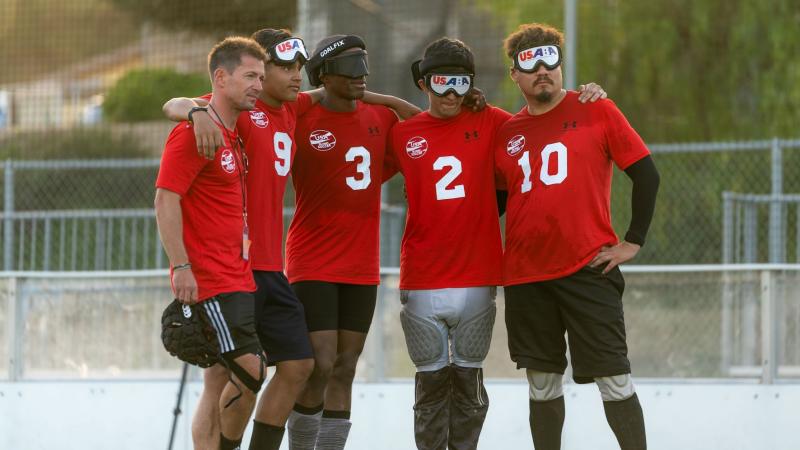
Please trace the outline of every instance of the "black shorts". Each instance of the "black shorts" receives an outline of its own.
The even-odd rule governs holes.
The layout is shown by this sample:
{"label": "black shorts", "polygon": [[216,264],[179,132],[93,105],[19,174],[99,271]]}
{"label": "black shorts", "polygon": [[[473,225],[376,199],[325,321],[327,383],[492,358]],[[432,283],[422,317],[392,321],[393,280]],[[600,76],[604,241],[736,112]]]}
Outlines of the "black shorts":
{"label": "black shorts", "polygon": [[292,287],[305,308],[307,325],[310,332],[328,330],[345,330],[363,333],[368,333],[372,320],[376,303],[377,293],[377,285],[360,285],[314,281],[300,281],[292,284]]}
{"label": "black shorts", "polygon": [[230,292],[216,295],[202,302],[203,308],[216,332],[221,352],[228,360],[247,353],[257,354],[263,352],[255,328],[254,298],[252,293],[244,292]]}
{"label": "black shorts", "polygon": [[253,273],[258,289],[255,294],[255,312],[257,333],[262,345],[266,352],[269,366],[284,361],[314,358],[306,324],[304,308],[291,288],[284,274],[276,271],[254,271]]}
{"label": "black shorts", "polygon": [[628,360],[622,299],[625,283],[619,268],[614,268],[604,276],[601,269],[586,266],[574,274],[558,279],[505,287],[505,317],[508,333],[508,342],[511,359],[516,362],[518,368],[527,368],[539,371],[563,374],[567,366],[565,332],[567,333],[574,380],[578,383],[588,383],[599,377],[630,373],[630,364]]}

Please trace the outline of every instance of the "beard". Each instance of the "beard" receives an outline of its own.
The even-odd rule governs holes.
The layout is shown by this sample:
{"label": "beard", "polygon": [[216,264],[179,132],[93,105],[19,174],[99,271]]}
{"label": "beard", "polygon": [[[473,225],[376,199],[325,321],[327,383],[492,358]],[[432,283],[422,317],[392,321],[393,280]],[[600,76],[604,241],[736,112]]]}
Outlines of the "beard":
{"label": "beard", "polygon": [[533,96],[535,97],[534,98],[537,102],[545,104],[550,103],[553,98],[553,94],[549,91],[542,91]]}

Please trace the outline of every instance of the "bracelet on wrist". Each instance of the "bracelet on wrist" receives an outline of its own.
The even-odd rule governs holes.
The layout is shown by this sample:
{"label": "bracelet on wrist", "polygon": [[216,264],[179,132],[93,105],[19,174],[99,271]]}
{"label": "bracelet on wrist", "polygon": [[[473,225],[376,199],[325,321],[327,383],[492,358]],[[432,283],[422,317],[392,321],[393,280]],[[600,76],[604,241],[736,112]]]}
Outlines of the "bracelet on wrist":
{"label": "bracelet on wrist", "polygon": [[175,265],[173,267],[173,272],[176,271],[180,270],[191,269],[191,263],[183,263],[185,264],[181,264]]}
{"label": "bracelet on wrist", "polygon": [[194,123],[193,116],[194,113],[200,111],[207,112],[208,108],[206,107],[196,106],[192,108],[191,109],[188,114],[188,120],[190,123]]}

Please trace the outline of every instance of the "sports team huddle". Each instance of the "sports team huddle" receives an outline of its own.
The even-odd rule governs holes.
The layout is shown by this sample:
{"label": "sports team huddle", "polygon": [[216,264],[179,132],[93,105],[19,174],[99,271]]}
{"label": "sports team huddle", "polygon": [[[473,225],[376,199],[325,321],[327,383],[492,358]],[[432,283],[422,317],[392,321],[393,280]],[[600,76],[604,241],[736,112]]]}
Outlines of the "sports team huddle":
{"label": "sports team huddle", "polygon": [[[524,24],[504,40],[504,49],[511,62],[509,72],[527,104],[515,115],[487,104],[474,86],[475,66],[472,50],[459,40],[444,37],[430,43],[411,67],[412,81],[430,100],[425,112],[404,100],[367,91],[367,44],[356,35],[333,35],[319,42],[313,52],[287,30],[261,29],[249,37],[229,37],[215,45],[208,57],[213,93],[200,98],[175,98],[163,105],[166,116],[178,122],[166,141],[156,185],[155,209],[162,242],[170,262],[175,316],[195,317],[206,330],[172,336],[168,349],[182,359],[204,367],[204,388],[191,426],[195,450],[239,449],[250,418],[254,417],[249,449],[279,449],[285,433],[291,450],[344,449],[351,426],[352,383],[374,313],[379,281],[379,227],[382,183],[399,174],[404,180],[408,211],[400,255],[400,319],[409,355],[417,370],[413,416],[417,449],[476,449],[489,404],[482,373],[495,322],[497,285],[504,287],[509,354],[529,381],[529,423],[536,450],[559,450],[566,409],[562,388],[568,342],[574,382],[597,383],[609,425],[622,449],[646,449],[643,413],[631,379],[622,302],[625,283],[618,265],[633,259],[646,240],[660,178],[646,145],[604,91],[593,82],[576,92],[562,89],[562,33],[547,24]],[[610,221],[610,190],[614,164],[631,179],[631,222],[623,240],[618,240]],[[290,174],[296,196],[296,210],[289,226],[283,259],[283,197]],[[314,90],[300,93],[303,67]],[[277,368],[259,398],[269,365]],[[500,217],[505,214],[505,231],[502,235]]]}

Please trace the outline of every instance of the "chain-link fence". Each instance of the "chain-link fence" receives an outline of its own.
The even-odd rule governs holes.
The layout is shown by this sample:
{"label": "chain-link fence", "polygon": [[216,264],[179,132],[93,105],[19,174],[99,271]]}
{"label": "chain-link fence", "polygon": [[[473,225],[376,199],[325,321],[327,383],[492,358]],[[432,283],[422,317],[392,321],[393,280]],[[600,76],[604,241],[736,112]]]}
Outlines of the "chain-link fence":
{"label": "chain-link fence", "polygon": [[[669,267],[626,268],[625,312],[630,353],[634,374],[640,378],[722,378],[759,379],[765,382],[800,378],[800,270],[770,266],[728,269],[699,266],[684,268]],[[0,330],[0,377],[13,379],[173,377],[180,363],[162,350],[158,330],[161,312],[170,297],[168,278],[165,273],[134,272],[119,274],[30,274],[0,279],[0,323],[9,324]],[[388,379],[413,377],[414,367],[408,358],[399,319],[400,302],[395,271],[384,271],[376,312],[357,378],[363,381],[384,381]],[[508,356],[506,328],[503,324],[504,298],[502,290],[498,290],[498,314],[491,349],[485,364],[487,378],[520,378]]]}
{"label": "chain-link fence", "polygon": [[[772,141],[670,145],[656,144],[651,146],[662,173],[662,182],[654,221],[648,242],[634,263],[643,264],[783,263],[800,261],[800,196],[796,193],[784,193],[784,186],[794,186],[800,178],[800,161],[794,162],[800,152],[800,141]],[[128,270],[162,268],[167,266],[157,234],[152,206],[158,159],[137,160],[7,161],[3,164],[1,189],[3,202],[1,221],[3,266],[5,270]],[[385,267],[397,267],[405,214],[404,200],[393,195],[394,189],[386,188],[381,231],[381,264]],[[624,235],[630,216],[630,183],[623,174],[617,172],[612,197],[612,214],[618,235]],[[285,227],[290,223],[293,208],[290,184],[284,211]]]}

